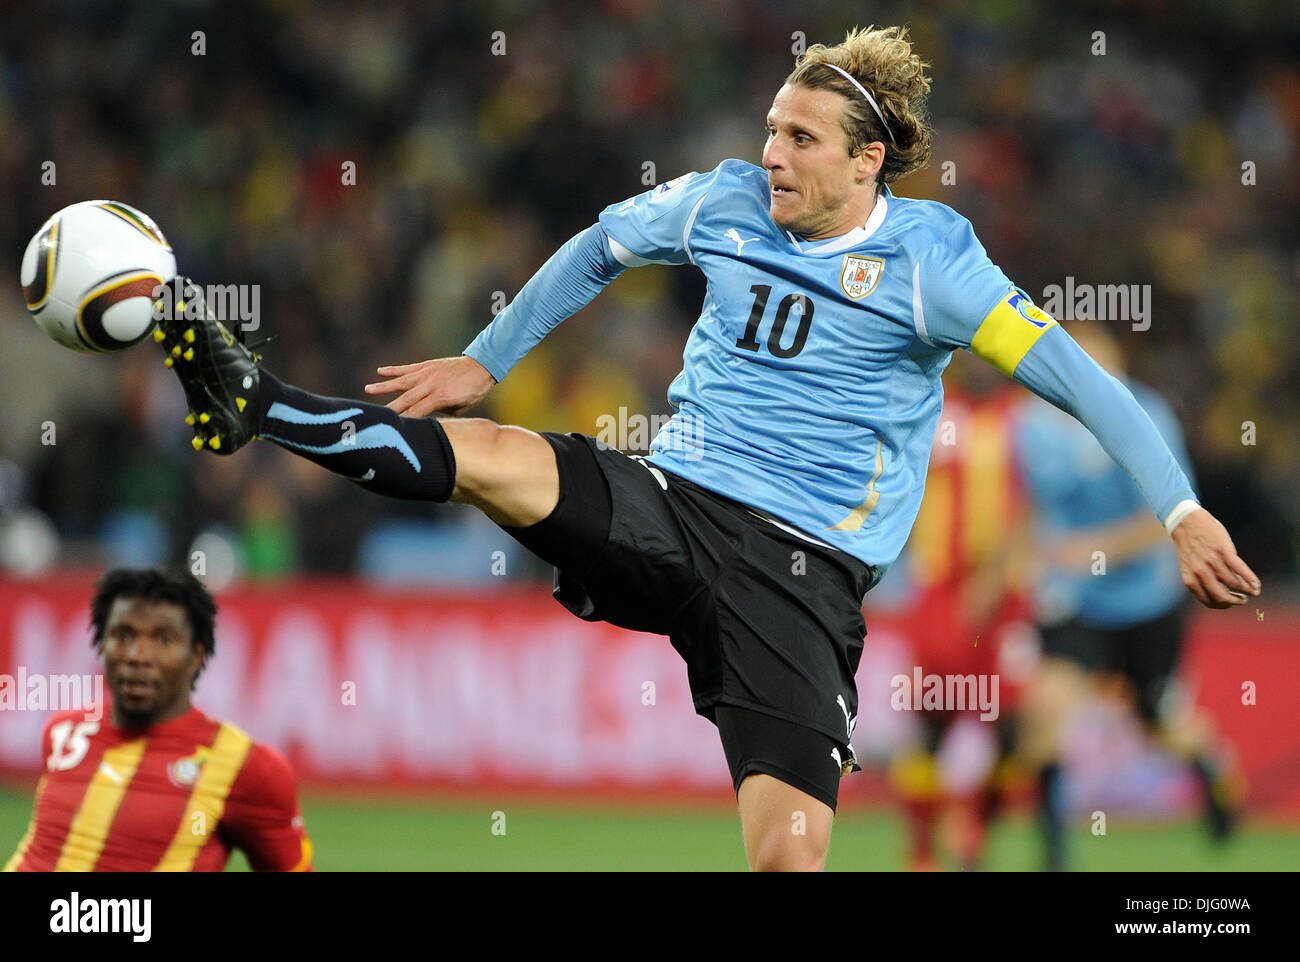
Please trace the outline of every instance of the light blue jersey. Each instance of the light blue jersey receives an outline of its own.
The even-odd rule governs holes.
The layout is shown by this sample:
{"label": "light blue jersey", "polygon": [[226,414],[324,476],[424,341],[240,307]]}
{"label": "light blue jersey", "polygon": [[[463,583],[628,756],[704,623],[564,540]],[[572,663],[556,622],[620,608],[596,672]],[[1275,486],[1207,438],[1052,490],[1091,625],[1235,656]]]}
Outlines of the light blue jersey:
{"label": "light blue jersey", "polygon": [[899,555],[921,504],[929,454],[943,400],[940,377],[954,349],[966,348],[1084,421],[1135,477],[1161,518],[1192,491],[1137,403],[992,264],[967,220],[941,203],[896,197],[886,187],[865,225],[830,241],[809,242],[778,227],[769,216],[768,174],[759,166],[728,159],[711,172],[688,174],[603,210],[596,225],[568,242],[466,350],[499,380],[553,326],[585,304],[622,269],[652,263],[697,266],[708,280],[704,305],[685,348],[683,369],[668,388],[675,415],[654,439],[649,459],[658,466],[779,520],[884,571]]}
{"label": "light blue jersey", "polygon": [[[1146,506],[1132,479],[1117,466],[1088,431],[1070,417],[1035,399],[1025,403],[1017,419],[1017,459],[1040,524],[1052,535],[1066,535],[1127,520]],[[1039,586],[1039,607],[1051,623],[1073,618],[1094,627],[1120,629],[1161,617],[1186,599],[1173,544],[1160,543],[1123,564],[1109,566],[1105,575],[1046,570]],[[1191,471],[1176,417],[1162,398],[1146,386],[1127,380],[1127,386],[1152,419],[1190,477]]]}

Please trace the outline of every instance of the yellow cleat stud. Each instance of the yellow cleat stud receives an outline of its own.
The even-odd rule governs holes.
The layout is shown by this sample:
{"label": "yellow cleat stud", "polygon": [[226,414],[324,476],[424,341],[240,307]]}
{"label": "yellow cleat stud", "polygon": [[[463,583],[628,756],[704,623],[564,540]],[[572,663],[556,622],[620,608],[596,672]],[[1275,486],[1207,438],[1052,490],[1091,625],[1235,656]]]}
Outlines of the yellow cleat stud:
{"label": "yellow cleat stud", "polygon": [[195,416],[191,413],[185,417],[185,423],[188,425],[193,426],[196,422]]}
{"label": "yellow cleat stud", "polygon": [[163,342],[165,339],[165,334],[161,327],[156,327],[153,333],[153,337],[156,342]]}
{"label": "yellow cleat stud", "polygon": [[214,436],[208,440],[208,444],[211,449],[216,450],[220,449],[220,437]]}
{"label": "yellow cleat stud", "polygon": [[241,397],[237,397],[236,400],[238,410],[242,413],[245,408],[247,403],[245,399]]}
{"label": "yellow cleat stud", "polygon": [[189,328],[184,333],[183,337],[187,343],[193,343],[196,337],[194,328]]}
{"label": "yellow cleat stud", "polygon": [[178,344],[172,348],[171,353],[173,357],[179,357],[181,354],[181,348]]}
{"label": "yellow cleat stud", "polygon": [[186,361],[192,361],[194,356],[194,350],[191,348],[185,350],[182,356]]}
{"label": "yellow cleat stud", "polygon": [[203,441],[201,437],[195,436],[192,440],[192,447],[197,451],[203,449]]}
{"label": "yellow cleat stud", "polygon": [[165,358],[164,362],[165,366],[169,368],[173,367],[174,363],[173,357],[169,357]]}
{"label": "yellow cleat stud", "polygon": [[205,424],[209,423],[211,419],[209,414],[203,411],[198,417],[200,423]]}

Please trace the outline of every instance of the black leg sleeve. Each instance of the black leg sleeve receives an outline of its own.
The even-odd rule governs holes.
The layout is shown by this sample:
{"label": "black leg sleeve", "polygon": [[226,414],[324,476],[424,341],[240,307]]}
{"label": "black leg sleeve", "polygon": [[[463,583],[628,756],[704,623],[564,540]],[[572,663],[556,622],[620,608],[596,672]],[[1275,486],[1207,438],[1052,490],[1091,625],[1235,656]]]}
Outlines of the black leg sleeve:
{"label": "black leg sleeve", "polygon": [[279,381],[263,368],[260,373],[261,418],[256,435],[306,458],[378,494],[395,498],[444,502],[450,498],[455,485],[455,459],[449,439],[436,418],[404,418],[385,406],[374,403],[315,395]]}

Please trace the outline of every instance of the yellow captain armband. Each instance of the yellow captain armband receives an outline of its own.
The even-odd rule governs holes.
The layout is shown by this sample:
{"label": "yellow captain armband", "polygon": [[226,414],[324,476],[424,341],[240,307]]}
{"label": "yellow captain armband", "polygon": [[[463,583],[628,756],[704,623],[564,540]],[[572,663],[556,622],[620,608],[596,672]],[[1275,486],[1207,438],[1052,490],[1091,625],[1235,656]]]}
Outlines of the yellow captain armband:
{"label": "yellow captain armband", "polygon": [[1018,291],[1013,291],[995,305],[979,326],[971,343],[971,352],[991,364],[1008,376],[1012,375],[1016,367],[1040,337],[1057,323],[1052,317],[1039,309],[1025,296]]}

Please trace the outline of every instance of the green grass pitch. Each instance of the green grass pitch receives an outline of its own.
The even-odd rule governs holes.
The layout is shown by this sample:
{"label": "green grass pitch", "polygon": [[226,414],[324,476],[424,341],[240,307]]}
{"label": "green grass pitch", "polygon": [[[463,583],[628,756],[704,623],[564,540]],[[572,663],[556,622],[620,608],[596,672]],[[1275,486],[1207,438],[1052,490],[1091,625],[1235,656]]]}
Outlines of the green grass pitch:
{"label": "green grass pitch", "polygon": [[[614,807],[591,804],[559,806],[498,800],[481,802],[343,797],[304,794],[302,805],[320,871],[637,871],[743,871],[746,867],[737,816],[725,809]],[[1070,840],[1074,868],[1085,871],[1293,871],[1300,863],[1300,826],[1247,822],[1239,836],[1223,848],[1212,847],[1197,823],[1175,822],[1156,824],[1112,824],[1106,836],[1092,836],[1084,824]],[[827,868],[834,871],[893,871],[903,867],[903,822],[889,809],[849,809],[838,816]],[[1041,849],[1030,817],[1015,815],[998,823],[990,838],[987,867],[991,870],[1032,870],[1038,867]],[[32,809],[30,792],[0,788],[0,862],[7,860],[25,829]],[[504,834],[493,834],[494,811],[504,812]],[[245,859],[236,853],[229,869],[247,870]]]}

